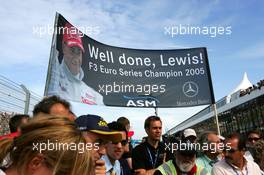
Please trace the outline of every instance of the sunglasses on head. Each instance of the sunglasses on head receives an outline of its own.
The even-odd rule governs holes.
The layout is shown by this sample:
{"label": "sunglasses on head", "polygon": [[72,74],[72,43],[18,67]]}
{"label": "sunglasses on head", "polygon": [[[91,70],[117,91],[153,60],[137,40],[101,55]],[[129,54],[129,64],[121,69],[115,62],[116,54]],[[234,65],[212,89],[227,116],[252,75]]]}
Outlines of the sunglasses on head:
{"label": "sunglasses on head", "polygon": [[119,143],[121,143],[122,146],[124,146],[129,142],[126,140],[122,140],[119,142],[112,142],[112,144],[116,144],[115,145]]}
{"label": "sunglasses on head", "polygon": [[261,138],[248,138],[248,141],[252,142],[253,141],[257,141]]}

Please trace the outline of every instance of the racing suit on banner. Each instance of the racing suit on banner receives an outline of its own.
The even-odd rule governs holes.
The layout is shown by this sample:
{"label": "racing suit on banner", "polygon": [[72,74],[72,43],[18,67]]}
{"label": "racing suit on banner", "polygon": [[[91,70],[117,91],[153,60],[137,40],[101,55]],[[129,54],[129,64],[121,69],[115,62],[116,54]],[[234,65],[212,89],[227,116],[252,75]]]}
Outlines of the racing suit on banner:
{"label": "racing suit on banner", "polygon": [[62,64],[59,64],[57,68],[59,72],[56,75],[55,81],[53,85],[53,94],[58,95],[62,98],[73,101],[85,103],[91,105],[104,105],[103,100],[103,96],[92,88],[86,85],[82,80],[84,76],[83,70],[81,69],[80,68],[80,73],[76,75],[73,75],[68,68],[63,59],[61,63]]}

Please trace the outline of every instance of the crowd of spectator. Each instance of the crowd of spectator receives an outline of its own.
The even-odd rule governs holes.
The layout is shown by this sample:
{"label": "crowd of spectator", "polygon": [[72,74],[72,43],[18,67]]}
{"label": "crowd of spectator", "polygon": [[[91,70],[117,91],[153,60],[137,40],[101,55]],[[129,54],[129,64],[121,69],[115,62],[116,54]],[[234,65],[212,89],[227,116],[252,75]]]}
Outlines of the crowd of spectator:
{"label": "crowd of spectator", "polygon": [[231,175],[235,174],[242,175],[263,175],[264,165],[264,143],[262,133],[256,130],[248,133],[246,138],[238,133],[232,133],[225,138],[212,131],[203,132],[201,135],[197,135],[195,129],[189,128],[178,132],[173,135],[164,137],[161,141],[162,133],[162,121],[160,117],[156,116],[150,116],[145,119],[144,128],[147,135],[141,143],[133,148],[131,144],[131,139],[133,133],[130,129],[130,123],[128,119],[124,117],[120,117],[115,121],[108,123],[101,117],[97,115],[87,114],[76,117],[71,110],[71,106],[69,102],[56,96],[46,97],[34,107],[32,118],[23,114],[13,114],[1,113],[1,127],[10,128],[8,134],[6,131],[1,133],[0,138],[0,175],[18,175],[22,174],[49,175],[57,174],[70,175],[82,174],[89,175],[211,175]]}
{"label": "crowd of spectator", "polygon": [[240,91],[240,97],[245,96],[243,95],[249,94],[253,91],[259,89],[261,89],[264,85],[264,80],[260,80],[256,85],[251,86],[246,89]]}
{"label": "crowd of spectator", "polygon": [[3,135],[10,133],[9,126],[9,121],[12,116],[16,114],[15,113],[1,112],[0,113],[0,136]]}

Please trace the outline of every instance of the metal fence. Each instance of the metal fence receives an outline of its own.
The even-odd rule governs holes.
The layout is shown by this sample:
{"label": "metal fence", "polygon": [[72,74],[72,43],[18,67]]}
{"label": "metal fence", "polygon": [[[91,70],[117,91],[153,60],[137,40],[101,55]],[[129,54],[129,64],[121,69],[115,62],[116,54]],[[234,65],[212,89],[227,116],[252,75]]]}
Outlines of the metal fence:
{"label": "metal fence", "polygon": [[31,114],[35,104],[39,102],[42,98],[42,97],[33,92],[28,90],[24,85],[20,85],[0,75],[0,111],[3,112],[12,112],[26,114]]}
{"label": "metal fence", "polygon": [[0,136],[9,132],[8,124],[9,120],[13,115],[17,113],[22,114],[27,114],[31,115],[34,107],[42,98],[41,96],[33,92],[28,90],[24,85],[20,85],[0,75]]}

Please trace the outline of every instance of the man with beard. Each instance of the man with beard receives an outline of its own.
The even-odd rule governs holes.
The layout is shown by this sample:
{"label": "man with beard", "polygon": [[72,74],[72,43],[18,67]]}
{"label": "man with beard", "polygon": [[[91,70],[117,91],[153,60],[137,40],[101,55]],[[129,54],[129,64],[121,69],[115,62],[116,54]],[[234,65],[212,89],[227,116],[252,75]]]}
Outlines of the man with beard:
{"label": "man with beard", "polygon": [[197,137],[196,133],[194,129],[188,128],[189,129],[185,129],[183,132],[183,134],[184,140],[188,140],[192,143],[196,143],[197,141]]}
{"label": "man with beard", "polygon": [[174,140],[173,144],[172,142],[173,148],[172,150],[174,157],[173,159],[166,162],[159,166],[155,172],[154,175],[209,175],[208,171],[203,167],[195,163],[196,157],[196,147],[195,143],[191,143],[189,140],[185,141],[181,140]]}
{"label": "man with beard", "polygon": [[196,164],[203,166],[211,175],[211,171],[214,164],[220,160],[220,154],[222,150],[219,148],[223,148],[223,143],[221,143],[220,139],[217,134],[213,131],[207,131],[203,133],[202,133],[199,140],[199,144],[202,146],[205,146],[206,150],[202,150],[202,152],[200,156],[196,159]]}
{"label": "man with beard", "polygon": [[122,140],[117,142],[114,142],[112,141],[106,144],[106,154],[102,156],[102,158],[101,159],[105,161],[106,167],[106,175],[130,175],[130,172],[125,172],[124,170],[128,169],[126,168],[122,167],[119,160],[120,160],[124,152],[125,146],[127,146],[128,142],[127,132],[125,127],[119,123],[115,122],[113,122],[108,124],[109,129],[110,129],[113,131],[117,131],[121,133],[122,135]]}
{"label": "man with beard", "polygon": [[225,159],[222,160],[215,164],[212,170],[212,174],[215,175],[235,175],[233,174],[242,175],[261,175],[261,171],[259,167],[255,162],[245,159],[244,155],[246,146],[245,141],[239,134],[231,134],[225,141],[225,143],[226,147],[224,151]]}
{"label": "man with beard", "polygon": [[55,69],[50,71],[53,76],[51,79],[50,86],[48,91],[48,95],[58,95],[63,98],[69,100],[73,101],[80,102],[92,105],[104,104],[103,101],[103,96],[92,88],[88,86],[82,81],[84,77],[84,73],[81,67],[82,63],[83,55],[85,51],[83,45],[81,37],[84,35],[69,23],[66,23],[63,30],[62,47],[63,58],[61,63],[59,64],[57,59],[55,60],[54,65]]}
{"label": "man with beard", "polygon": [[162,133],[162,124],[161,119],[157,116],[149,116],[145,121],[144,127],[146,132],[148,136],[146,141],[135,147],[132,151],[132,166],[135,173],[135,174],[140,175],[153,174],[156,168],[164,162],[168,156],[165,149],[165,145],[164,144],[160,142],[160,140]]}

